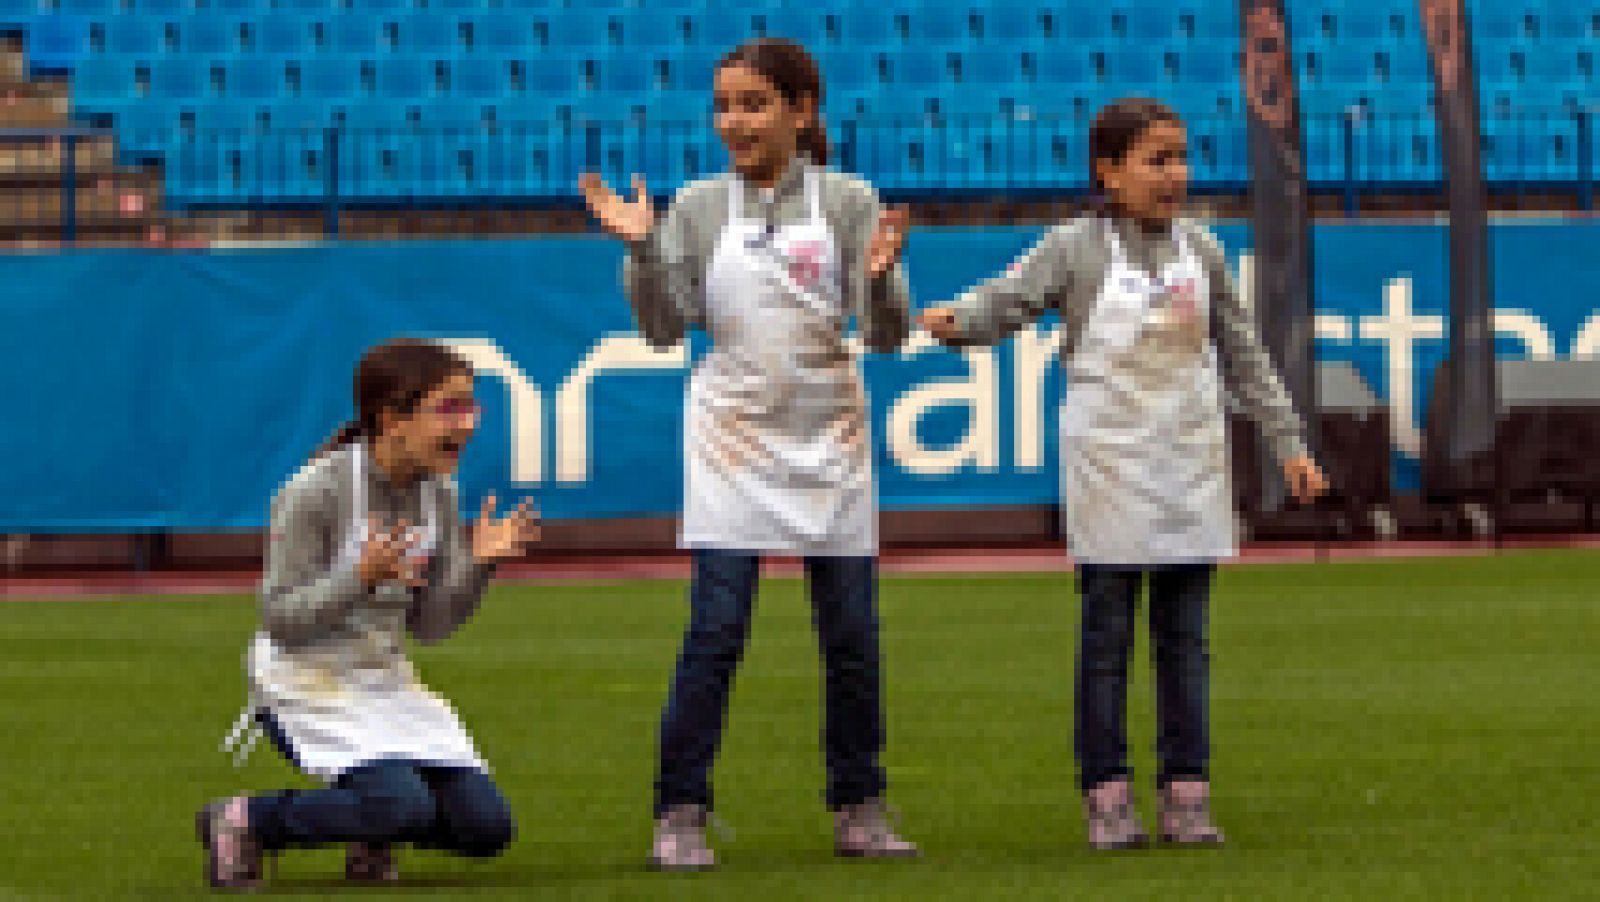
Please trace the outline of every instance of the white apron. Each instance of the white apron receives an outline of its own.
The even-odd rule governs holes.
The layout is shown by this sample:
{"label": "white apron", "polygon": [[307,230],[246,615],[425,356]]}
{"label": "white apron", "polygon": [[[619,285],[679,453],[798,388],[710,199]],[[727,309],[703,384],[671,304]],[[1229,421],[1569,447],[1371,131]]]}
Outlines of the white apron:
{"label": "white apron", "polygon": [[[352,768],[381,759],[408,759],[436,766],[487,768],[449,703],[420,683],[411,662],[404,656],[405,606],[401,604],[363,608],[356,613],[359,623],[325,639],[293,650],[280,647],[265,630],[258,632],[247,657],[251,702],[225,746],[230,748],[244,736],[258,709],[266,708],[282,731],[299,766],[308,773],[330,782]],[[352,521],[333,564],[334,572],[356,568],[368,533],[365,477],[366,449],[359,444],[351,446],[353,483]],[[437,547],[439,534],[434,486],[422,484],[422,525],[414,529],[414,557],[425,560]],[[409,589],[397,585],[380,587],[377,591],[409,594]],[[246,755],[255,738],[247,738],[240,754]]]}
{"label": "white apron", "polygon": [[1142,566],[1213,561],[1235,555],[1236,543],[1217,352],[1210,338],[1209,284],[1204,266],[1182,231],[1176,231],[1177,254],[1157,279],[1132,264],[1114,228],[1105,225],[1112,263],[1068,369],[1068,387],[1061,417],[1063,518],[1070,551],[1078,563]]}
{"label": "white apron", "polygon": [[743,183],[736,175],[729,189],[728,220],[707,268],[707,327],[714,345],[692,375],[685,415],[686,484],[681,543],[686,549],[707,547],[820,556],[868,556],[876,553],[876,506],[865,395],[853,352],[846,342],[848,309],[841,283],[839,251],[822,213],[817,172],[809,168],[804,177],[809,219],[770,230],[763,221],[743,217]]}

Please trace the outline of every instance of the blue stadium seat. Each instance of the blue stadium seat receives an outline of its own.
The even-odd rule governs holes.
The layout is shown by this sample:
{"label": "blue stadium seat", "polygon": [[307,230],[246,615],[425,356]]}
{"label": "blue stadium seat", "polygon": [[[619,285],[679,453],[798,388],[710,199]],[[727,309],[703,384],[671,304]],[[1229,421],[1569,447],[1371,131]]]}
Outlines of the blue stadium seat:
{"label": "blue stadium seat", "polygon": [[854,91],[878,86],[880,82],[872,60],[869,54],[853,49],[845,49],[819,54],[818,64],[826,87],[831,91]]}
{"label": "blue stadium seat", "polygon": [[31,69],[36,72],[58,72],[70,70],[75,62],[88,53],[89,45],[88,25],[86,20],[71,16],[48,16],[34,20],[26,34],[26,55]]}
{"label": "blue stadium seat", "polygon": [[209,101],[192,104],[188,109],[195,133],[239,133],[257,130],[262,123],[262,106],[230,100],[226,101]]}
{"label": "blue stadium seat", "polygon": [[304,16],[293,14],[272,14],[263,16],[247,24],[247,33],[250,39],[249,48],[252,52],[276,55],[295,55],[307,51],[311,46],[309,21]]}
{"label": "blue stadium seat", "polygon": [[1549,46],[1530,54],[1527,74],[1530,82],[1542,89],[1562,90],[1581,86],[1586,82],[1579,69],[1577,54],[1569,49],[1557,46]]}
{"label": "blue stadium seat", "polygon": [[540,92],[558,95],[567,95],[573,93],[579,86],[579,64],[575,59],[568,57],[546,56],[538,56],[524,61],[523,65],[527,88],[531,92]]}
{"label": "blue stadium seat", "polygon": [[46,8],[43,0],[0,0],[0,24],[10,28],[16,28],[30,26],[36,18],[46,13]]}
{"label": "blue stadium seat", "polygon": [[76,105],[86,110],[97,111],[114,107],[137,98],[134,64],[128,60],[112,57],[94,57],[81,60],[74,68],[71,79],[72,97]]}
{"label": "blue stadium seat", "polygon": [[1105,60],[1107,80],[1124,87],[1142,89],[1167,82],[1163,68],[1162,55],[1150,48],[1126,45],[1107,54]]}
{"label": "blue stadium seat", "polygon": [[185,14],[195,10],[194,0],[132,0],[132,10],[138,13],[168,16]]}
{"label": "blue stadium seat", "polygon": [[635,48],[655,48],[672,49],[683,46],[688,40],[690,20],[680,12],[646,9],[639,9],[616,19],[621,29],[622,44]]}
{"label": "blue stadium seat", "polygon": [[579,52],[591,48],[603,48],[611,45],[611,15],[602,11],[575,9],[563,9],[546,19],[551,46],[570,52]]}
{"label": "blue stadium seat", "polygon": [[883,5],[871,3],[850,3],[843,8],[840,20],[841,36],[846,46],[862,50],[888,46],[900,42],[892,14]]}
{"label": "blue stadium seat", "polygon": [[285,69],[283,60],[269,57],[247,57],[228,61],[225,66],[225,77],[223,85],[223,95],[233,99],[257,101],[275,99],[284,95]]}
{"label": "blue stadium seat", "polygon": [[648,93],[658,87],[657,66],[654,60],[642,54],[633,53],[608,57],[601,61],[600,72],[600,86],[602,90],[637,95]]}
{"label": "blue stadium seat", "polygon": [[117,4],[116,0],[58,0],[58,7],[61,12],[70,15],[97,18],[106,18],[116,11]]}
{"label": "blue stadium seat", "polygon": [[353,0],[352,6],[354,10],[376,13],[397,13],[409,11],[414,8],[413,0]]}
{"label": "blue stadium seat", "polygon": [[269,127],[282,130],[307,131],[325,128],[332,124],[332,108],[327,102],[319,100],[279,100],[263,107]]}
{"label": "blue stadium seat", "polygon": [[123,165],[138,165],[159,158],[171,146],[178,131],[179,114],[176,108],[161,103],[146,100],[136,103],[131,103],[115,111],[114,126],[116,130],[119,162]]}
{"label": "blue stadium seat", "polygon": [[[1242,39],[1242,26],[1238,17],[1238,4],[1211,2],[1191,6],[1187,12],[1192,17],[1195,39],[1214,46],[1219,42],[1230,48],[1238,46]],[[1291,20],[1297,18],[1292,8],[1289,13]]]}
{"label": "blue stadium seat", "polygon": [[161,51],[165,44],[165,28],[162,22],[152,17],[133,15],[112,17],[106,24],[106,49],[109,54],[131,56],[151,56]]}
{"label": "blue stadium seat", "polygon": [[533,37],[530,20],[524,16],[503,12],[484,15],[473,20],[476,45],[482,51],[501,54],[521,52],[533,46]]}
{"label": "blue stadium seat", "polygon": [[500,99],[510,94],[510,68],[506,61],[493,58],[471,57],[454,60],[450,68],[450,93],[455,96],[485,101]]}
{"label": "blue stadium seat", "polygon": [[1110,40],[1112,36],[1110,16],[1105,7],[1098,4],[1051,7],[1050,14],[1053,18],[1055,35],[1076,42],[1098,43]]}
{"label": "blue stadium seat", "polygon": [[[1022,67],[1020,55],[1015,49],[988,48],[970,50],[960,56],[962,84],[991,85],[1014,85],[1022,79]],[[962,89],[946,92],[952,94],[961,93]]]}
{"label": "blue stadium seat", "polygon": [[1141,44],[1149,43],[1166,44],[1181,38],[1177,9],[1165,3],[1136,3],[1124,12],[1127,24],[1127,36],[1131,41]]}
{"label": "blue stadium seat", "polygon": [[1528,38],[1524,11],[1501,0],[1479,0],[1475,3],[1469,3],[1468,13],[1474,37],[1477,41],[1503,45],[1519,42]]}
{"label": "blue stadium seat", "polygon": [[1233,85],[1240,77],[1240,70],[1231,53],[1212,47],[1191,49],[1180,56],[1179,67],[1180,79],[1186,83],[1201,85]]}
{"label": "blue stadium seat", "polygon": [[1041,8],[1031,2],[1023,3],[997,2],[983,10],[983,36],[986,42],[1014,46],[1035,42],[1043,35],[1042,16]]}
{"label": "blue stadium seat", "polygon": [[752,19],[745,9],[722,9],[708,11],[692,18],[695,43],[727,51],[742,42],[755,36]]}
{"label": "blue stadium seat", "polygon": [[182,54],[212,56],[229,55],[237,52],[240,47],[240,25],[237,20],[207,15],[197,15],[181,19],[177,22],[179,34],[179,49]]}
{"label": "blue stadium seat", "polygon": [[406,53],[421,54],[448,55],[459,49],[459,17],[430,12],[411,14],[398,20],[399,50]]}
{"label": "blue stadium seat", "polygon": [[917,88],[940,87],[946,86],[950,79],[949,55],[947,51],[916,48],[901,51],[889,56],[891,81],[895,85]]}
{"label": "blue stadium seat", "polygon": [[389,130],[402,128],[408,126],[408,110],[406,105],[392,100],[356,100],[338,104],[339,119],[344,127],[356,131]]}
{"label": "blue stadium seat", "polygon": [[698,93],[702,98],[702,107],[708,109],[711,102],[709,98],[714,85],[714,72],[720,53],[709,48],[694,48],[668,54],[664,57],[667,64],[667,82],[665,88],[673,91]]}
{"label": "blue stadium seat", "polygon": [[379,59],[375,66],[376,76],[375,84],[377,96],[398,99],[417,99],[433,95],[436,83],[435,62],[427,59],[415,57],[394,57]]}
{"label": "blue stadium seat", "polygon": [[468,97],[457,96],[423,101],[416,104],[419,124],[425,128],[442,128],[458,130],[482,128],[484,121],[484,105]]}
{"label": "blue stadium seat", "polygon": [[975,37],[970,19],[971,13],[963,3],[925,3],[908,8],[909,37],[913,42],[930,44],[936,47],[958,48]]}
{"label": "blue stadium seat", "polygon": [[1365,85],[1376,81],[1373,61],[1366,51],[1354,47],[1342,52],[1331,52],[1322,56],[1319,69],[1320,83],[1332,85]]}
{"label": "blue stadium seat", "polygon": [[1558,5],[1554,4],[1547,6],[1540,16],[1541,36],[1547,39],[1570,42],[1591,40],[1595,37],[1594,28],[1596,15],[1600,13],[1600,7],[1587,7],[1580,3],[1564,3]]}
{"label": "blue stadium seat", "polygon": [[196,99],[209,96],[212,92],[212,78],[209,64],[201,60],[187,57],[169,57],[154,60],[149,66],[150,94],[157,98],[180,99]]}
{"label": "blue stadium seat", "polygon": [[1385,43],[1394,37],[1383,10],[1351,4],[1339,10],[1336,19],[1336,39],[1344,46],[1352,50],[1357,47]]}
{"label": "blue stadium seat", "polygon": [[1096,82],[1093,70],[1085,53],[1068,45],[1062,45],[1041,49],[1036,58],[1039,80],[1045,83],[1087,85]]}
{"label": "blue stadium seat", "polygon": [[358,56],[369,56],[379,52],[383,44],[383,27],[380,19],[355,12],[345,11],[328,19],[327,39],[332,50],[338,54]]}
{"label": "blue stadium seat", "polygon": [[535,10],[540,11],[549,10],[563,5],[562,0],[503,0],[502,4],[506,9],[525,10]]}
{"label": "blue stadium seat", "polygon": [[815,47],[822,44],[828,39],[825,6],[807,4],[798,7],[784,6],[774,7],[757,14],[764,24],[763,35],[788,38],[809,47]]}
{"label": "blue stadium seat", "polygon": [[431,9],[456,13],[474,13],[481,12],[486,3],[482,0],[429,0],[427,6]]}
{"label": "blue stadium seat", "polygon": [[301,89],[306,97],[336,100],[358,96],[361,91],[360,65],[354,58],[337,56],[307,58],[302,64],[302,76]]}

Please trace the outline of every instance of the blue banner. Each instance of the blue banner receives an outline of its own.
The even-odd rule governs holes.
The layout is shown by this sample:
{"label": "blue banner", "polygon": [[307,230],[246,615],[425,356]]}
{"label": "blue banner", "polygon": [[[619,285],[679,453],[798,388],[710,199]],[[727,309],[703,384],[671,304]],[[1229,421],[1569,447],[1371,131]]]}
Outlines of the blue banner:
{"label": "blue banner", "polygon": [[[635,333],[617,282],[622,249],[609,239],[584,238],[388,243],[196,251],[92,250],[7,257],[0,292],[0,351],[12,393],[0,439],[0,532],[247,529],[263,525],[270,495],[336,425],[349,415],[353,366],[366,346],[402,333],[450,340],[477,366],[485,415],[480,433],[462,459],[467,495],[532,493],[550,519],[670,514],[681,505],[681,410],[686,373],[705,341],[673,352],[654,352]],[[959,353],[915,343],[900,354],[866,358],[885,508],[1043,503],[1055,499],[1055,413],[1062,385],[1053,360],[1055,322],[1049,319],[997,349]],[[1392,408],[1401,488],[1413,483],[1428,381],[1444,350],[1447,231],[1435,225],[1327,224],[1314,229],[1320,355],[1354,362]],[[1496,322],[1502,356],[1556,358],[1600,354],[1600,317],[1592,288],[1600,222],[1543,222],[1494,226]],[[919,306],[936,302],[1003,268],[1040,236],[1039,228],[921,230],[910,238],[906,262]],[[1248,282],[1252,269],[1248,228],[1226,224],[1217,230]]]}

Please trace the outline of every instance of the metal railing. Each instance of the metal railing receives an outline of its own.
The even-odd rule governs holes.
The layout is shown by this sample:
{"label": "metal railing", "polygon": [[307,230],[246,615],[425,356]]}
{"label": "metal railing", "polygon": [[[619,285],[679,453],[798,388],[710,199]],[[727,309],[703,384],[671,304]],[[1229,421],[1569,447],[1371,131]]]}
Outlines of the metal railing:
{"label": "metal railing", "polygon": [[[177,127],[156,131],[121,128],[115,132],[121,163],[160,163],[169,209],[306,209],[323,211],[328,233],[337,235],[340,211],[363,209],[575,207],[577,174],[592,168],[615,180],[642,172],[658,194],[725,167],[725,154],[705,122],[567,120],[546,122],[229,130]],[[1074,196],[1088,192],[1087,116],[1038,114],[1023,109],[1004,116],[925,116],[914,120],[848,119],[834,127],[839,165],[870,180],[887,199],[906,201],[981,196]],[[1308,116],[1303,123],[1309,180],[1314,191],[1342,196],[1352,214],[1366,193],[1436,191],[1442,184],[1437,131],[1431,112],[1391,114],[1354,107],[1343,112]],[[1592,210],[1600,156],[1595,137],[1600,104],[1553,111],[1484,111],[1483,155],[1486,180],[1498,191],[1572,195],[1580,207]],[[1250,183],[1245,121],[1241,116],[1190,118],[1192,171],[1197,192],[1243,193]],[[77,147],[104,132],[77,129],[51,132],[0,132],[0,146],[21,141],[61,141],[62,236],[76,235]]]}

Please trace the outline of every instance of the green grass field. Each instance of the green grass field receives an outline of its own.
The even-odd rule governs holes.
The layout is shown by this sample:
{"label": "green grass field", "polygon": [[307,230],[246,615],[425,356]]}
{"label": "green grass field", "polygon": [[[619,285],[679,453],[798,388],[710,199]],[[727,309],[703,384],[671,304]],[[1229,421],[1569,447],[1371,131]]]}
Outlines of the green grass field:
{"label": "green grass field", "polygon": [[[1213,609],[1213,699],[1218,814],[1232,841],[1225,849],[1092,854],[1085,846],[1070,752],[1071,682],[1077,600],[1063,575],[888,578],[882,588],[893,800],[926,856],[913,862],[835,862],[820,797],[819,664],[799,582],[767,582],[717,774],[720,812],[737,836],[719,843],[723,869],[704,875],[657,875],[644,870],[655,724],[686,609],[680,583],[498,587],[454,640],[416,654],[428,682],[455,701],[510,795],[522,834],[503,858],[479,864],[421,852],[402,856],[407,893],[460,897],[648,898],[687,895],[747,899],[855,897],[976,898],[1593,898],[1600,893],[1600,715],[1596,653],[1600,630],[1600,553],[1543,551],[1482,558],[1240,568],[1223,574]],[[17,898],[179,898],[204,894],[191,814],[208,796],[305,782],[264,747],[239,771],[216,748],[242,700],[241,653],[255,615],[246,597],[0,604],[0,658],[7,730],[0,894]],[[268,895],[321,897],[344,890],[336,851],[286,854]],[[1129,712],[1143,804],[1150,814],[1152,695],[1142,643]]]}

